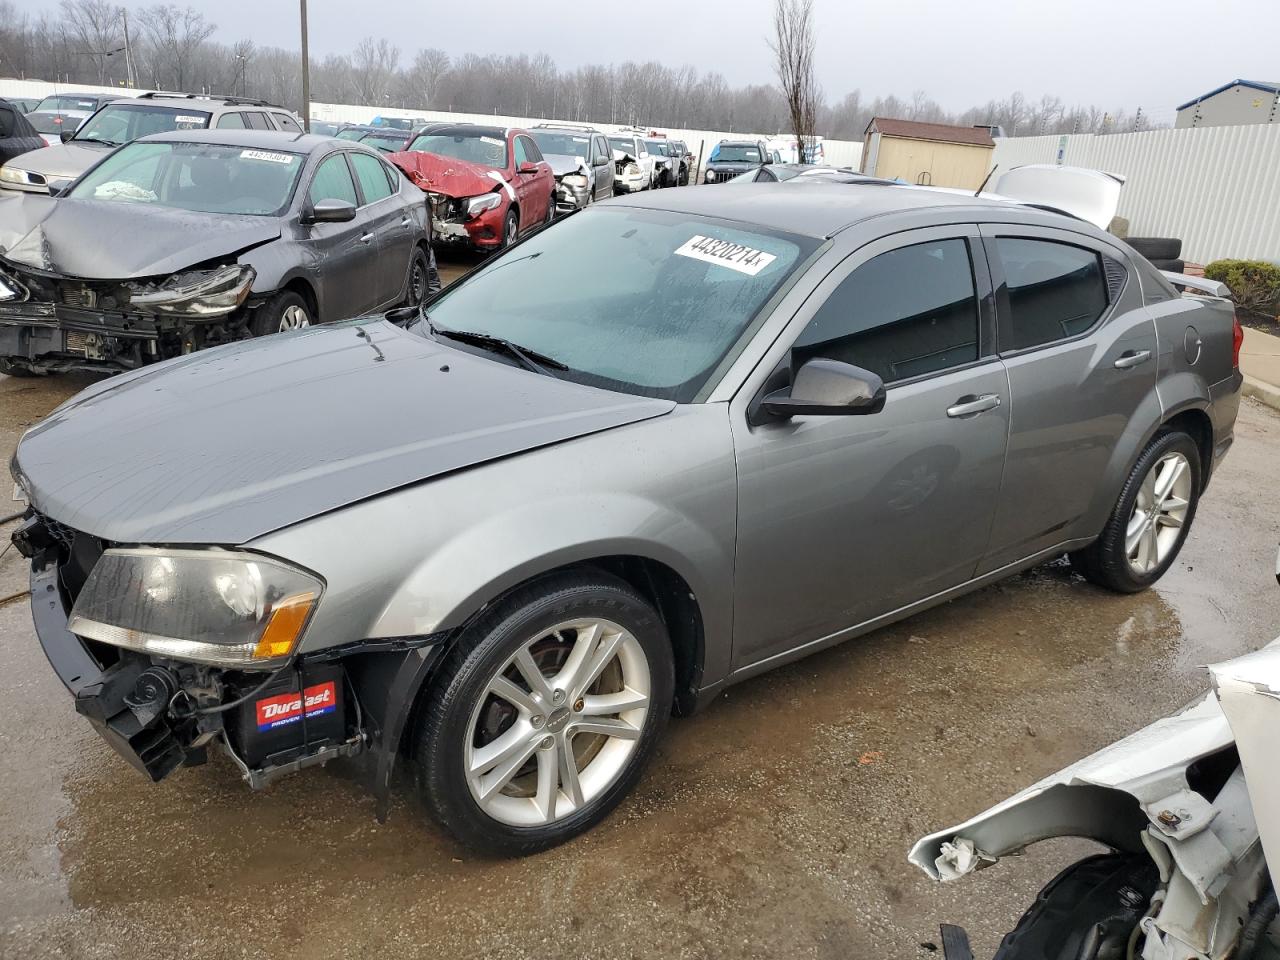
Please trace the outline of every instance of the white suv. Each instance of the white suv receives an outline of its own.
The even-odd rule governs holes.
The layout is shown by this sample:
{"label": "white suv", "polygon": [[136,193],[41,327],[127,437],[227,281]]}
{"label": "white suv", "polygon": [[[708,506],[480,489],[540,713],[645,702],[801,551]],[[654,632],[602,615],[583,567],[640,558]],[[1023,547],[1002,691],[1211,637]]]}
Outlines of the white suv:
{"label": "white suv", "polygon": [[256,99],[157,92],[144,94],[136,98],[114,100],[103,105],[60,143],[23,154],[0,167],[0,189],[49,194],[51,183],[56,187],[74,179],[118,146],[150,134],[179,130],[208,128],[276,130],[303,133],[299,119],[286,109]]}

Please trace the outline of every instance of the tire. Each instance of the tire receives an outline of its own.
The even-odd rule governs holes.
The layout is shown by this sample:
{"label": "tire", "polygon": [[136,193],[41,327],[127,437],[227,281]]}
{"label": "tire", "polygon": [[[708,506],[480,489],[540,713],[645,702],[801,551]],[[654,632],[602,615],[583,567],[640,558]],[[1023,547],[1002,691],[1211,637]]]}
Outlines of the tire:
{"label": "tire", "polygon": [[1080,957],[1122,960],[1126,955],[1129,940],[1145,912],[1160,879],[1154,862],[1145,855],[1121,854],[1103,854],[1080,861],[1067,868],[1044,888],[1013,930],[1005,936],[993,960],[1076,960]]}
{"label": "tire", "polygon": [[515,243],[519,237],[519,217],[518,212],[514,207],[509,209],[504,219],[504,224],[501,248],[509,247]]}
{"label": "tire", "polygon": [[405,296],[398,306],[405,307],[417,307],[425,300],[430,291],[430,265],[427,256],[421,247],[415,247],[408,271]]}
{"label": "tire", "polygon": [[34,378],[46,375],[45,374],[34,370],[24,365],[15,363],[12,359],[5,357],[0,357],[0,375],[4,375],[16,378]]}
{"label": "tire", "polygon": [[1131,237],[1125,241],[1136,251],[1149,260],[1170,260],[1179,258],[1181,254],[1182,241],[1177,238],[1155,238]]}
{"label": "tire", "polygon": [[[495,604],[459,636],[432,683],[420,712],[414,748],[418,791],[436,820],[462,844],[488,855],[523,856],[560,844],[600,822],[636,784],[670,715],[675,682],[670,640],[658,613],[625,583],[599,572],[537,580]],[[545,682],[578,663],[590,663],[589,652],[616,642],[616,651],[604,656],[601,670],[580,672],[556,691],[535,692],[529,669]],[[628,695],[626,708],[591,698]],[[594,723],[621,736],[576,729]],[[572,776],[562,760],[573,757]],[[524,671],[514,662],[526,655]],[[601,633],[593,633],[590,624],[601,624]]]}
{"label": "tire", "polygon": [[285,290],[278,293],[255,313],[250,325],[253,336],[258,337],[309,326],[316,322],[306,301],[297,293],[291,290]]}
{"label": "tire", "polygon": [[[1135,593],[1150,587],[1166,572],[1178,555],[1193,521],[1202,485],[1202,469],[1198,447],[1189,435],[1177,430],[1164,430],[1157,434],[1140,455],[1123,487],[1115,507],[1098,539],[1087,547],[1069,555],[1075,569],[1093,583],[1121,593]],[[1184,468],[1169,481],[1173,485],[1158,502],[1159,486],[1164,484],[1167,462],[1179,457],[1185,462]],[[1131,558],[1130,526],[1143,532],[1137,537],[1137,557]]]}
{"label": "tire", "polygon": [[554,191],[549,198],[548,202],[547,213],[544,220],[544,226],[552,223],[556,217],[556,196]]}

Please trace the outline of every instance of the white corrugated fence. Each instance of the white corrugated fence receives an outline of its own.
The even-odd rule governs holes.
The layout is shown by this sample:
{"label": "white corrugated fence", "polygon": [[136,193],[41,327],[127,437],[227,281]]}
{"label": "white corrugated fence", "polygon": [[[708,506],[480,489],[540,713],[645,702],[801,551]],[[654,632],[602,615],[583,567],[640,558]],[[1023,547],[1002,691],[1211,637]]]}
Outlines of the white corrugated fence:
{"label": "white corrugated fence", "polygon": [[1124,175],[1128,179],[1120,194],[1118,215],[1128,219],[1130,236],[1179,237],[1183,242],[1183,260],[1204,263],[1225,257],[1280,261],[1280,124],[1255,124],[1202,128],[1169,129],[1127,134],[1050,136],[997,139],[992,161],[1004,171],[1023,164],[1060,162]]}

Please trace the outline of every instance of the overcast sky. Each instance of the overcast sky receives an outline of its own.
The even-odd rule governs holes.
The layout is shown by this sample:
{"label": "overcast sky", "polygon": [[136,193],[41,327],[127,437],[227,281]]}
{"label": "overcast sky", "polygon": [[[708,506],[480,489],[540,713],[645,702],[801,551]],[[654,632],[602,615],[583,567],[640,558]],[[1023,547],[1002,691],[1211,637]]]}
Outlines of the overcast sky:
{"label": "overcast sky", "polygon": [[[909,3],[816,0],[819,31],[818,77],[831,102],[857,87],[865,98],[891,94],[908,97],[919,88],[949,109],[960,109],[1019,90],[1034,99],[1047,92],[1067,102],[1142,109],[1156,119],[1172,121],[1174,106],[1234,78],[1278,80],[1276,0],[1074,0],[1057,4],[1039,0],[919,0]],[[592,0],[578,3],[544,3],[521,0],[309,0],[312,57],[349,50],[364,35],[385,36],[400,47],[405,62],[418,47],[436,46],[452,53],[547,53],[561,66],[653,59],[722,72],[732,85],[772,81],[767,39],[772,0]],[[219,26],[217,38],[227,43],[245,36],[262,45],[297,46],[297,0],[175,0],[196,7]],[[36,14],[54,7],[53,0],[16,0],[17,8]],[[624,22],[615,13],[622,7],[636,12],[638,18]]]}

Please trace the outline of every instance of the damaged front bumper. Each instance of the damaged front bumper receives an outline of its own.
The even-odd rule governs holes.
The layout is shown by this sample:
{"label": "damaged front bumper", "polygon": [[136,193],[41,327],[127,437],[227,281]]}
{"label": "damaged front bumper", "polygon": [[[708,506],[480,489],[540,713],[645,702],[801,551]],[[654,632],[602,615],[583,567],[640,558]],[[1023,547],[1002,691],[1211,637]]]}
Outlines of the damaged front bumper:
{"label": "damaged front bumper", "polygon": [[501,247],[505,217],[508,205],[503,203],[469,218],[466,213],[466,205],[470,197],[455,198],[432,192],[428,196],[432,219],[433,241],[482,249]]}
{"label": "damaged front bumper", "polygon": [[562,179],[557,181],[556,196],[556,208],[557,214],[571,213],[584,208],[590,202],[591,188],[587,183],[582,185],[567,183]]}

